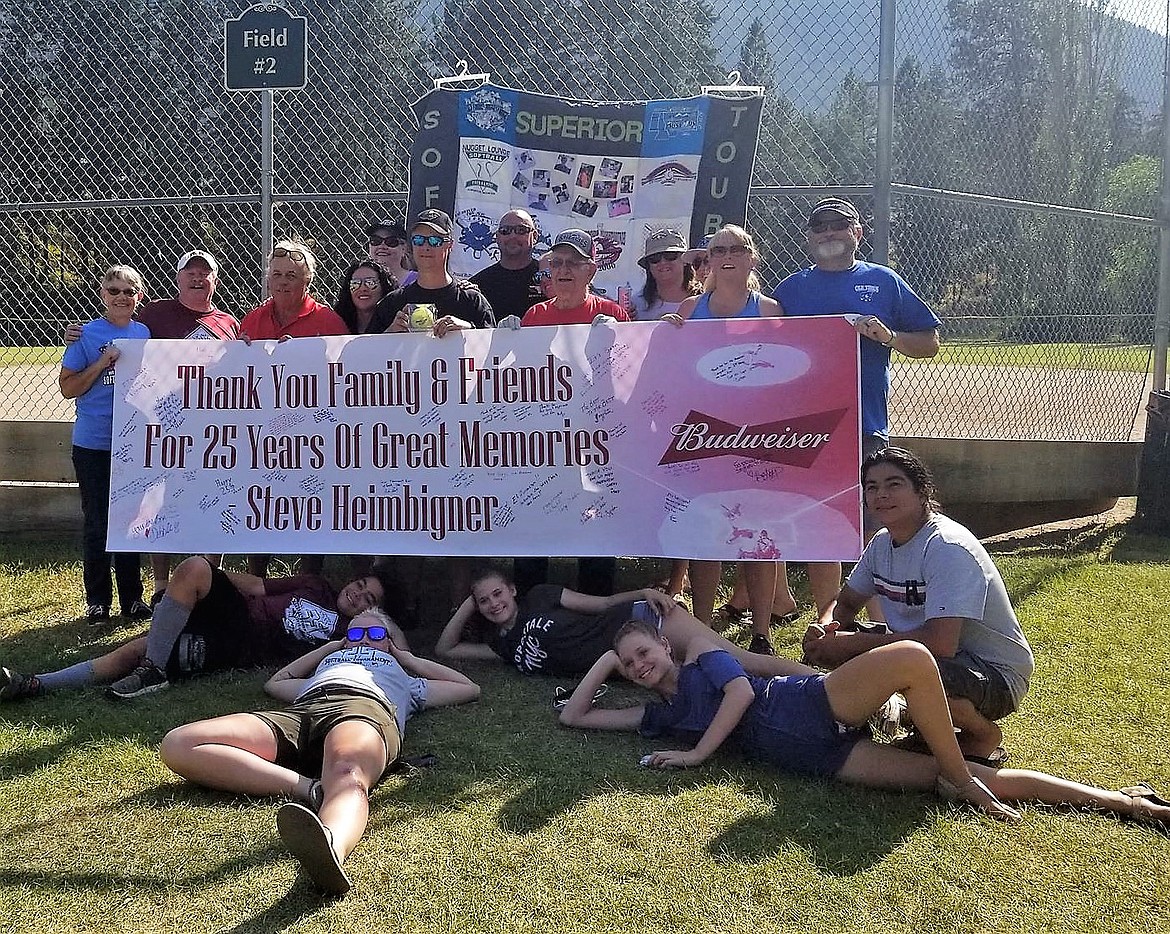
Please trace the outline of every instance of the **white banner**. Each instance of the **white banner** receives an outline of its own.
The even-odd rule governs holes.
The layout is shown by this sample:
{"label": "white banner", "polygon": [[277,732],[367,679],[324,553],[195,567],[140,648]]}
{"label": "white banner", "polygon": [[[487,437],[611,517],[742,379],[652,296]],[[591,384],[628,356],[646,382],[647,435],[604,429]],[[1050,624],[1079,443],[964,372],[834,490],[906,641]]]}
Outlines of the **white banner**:
{"label": "white banner", "polygon": [[457,555],[616,555],[823,560],[854,559],[859,554],[857,340],[840,317],[690,323],[681,328],[663,322],[458,332],[440,339],[424,334],[299,339],[277,342],[125,341],[117,367],[109,548],[149,552],[314,553]]}

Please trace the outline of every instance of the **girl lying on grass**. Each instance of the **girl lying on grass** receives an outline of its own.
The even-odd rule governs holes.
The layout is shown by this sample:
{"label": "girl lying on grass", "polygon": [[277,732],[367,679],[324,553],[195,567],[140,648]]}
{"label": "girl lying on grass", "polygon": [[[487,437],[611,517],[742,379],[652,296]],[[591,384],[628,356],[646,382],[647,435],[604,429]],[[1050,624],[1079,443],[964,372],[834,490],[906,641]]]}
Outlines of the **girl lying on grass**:
{"label": "girl lying on grass", "polygon": [[[1029,800],[1098,808],[1170,826],[1170,806],[1146,783],[1117,791],[1108,791],[1031,770],[995,769],[966,762],[957,743],[937,664],[929,651],[920,643],[905,641],[877,648],[847,661],[831,673],[767,678],[749,676],[735,659],[713,643],[692,638],[681,666],[672,658],[670,642],[644,621],[629,621],[615,636],[614,649],[602,656],[581,681],[560,714],[561,723],[571,727],[637,731],[650,738],[664,736],[691,744],[693,748],[656,751],[642,761],[653,768],[688,767],[701,763],[728,741],[748,757],[776,765],[782,770],[879,788],[937,791],[945,799],[967,803],[1005,822],[1019,820],[1020,814],[1002,801]],[[916,754],[871,741],[859,730],[893,692],[903,693],[911,716],[933,755]],[[660,695],[661,701],[624,709],[594,708],[593,697],[604,681],[617,672]]]}
{"label": "girl lying on grass", "polygon": [[[516,586],[503,572],[491,567],[474,574],[470,595],[455,612],[438,639],[434,654],[448,661],[503,661],[525,674],[579,675],[589,670],[596,660],[609,651],[616,633],[631,618],[651,618],[683,653],[693,638],[700,638],[734,655],[748,672],[765,677],[815,672],[813,668],[782,658],[750,652],[719,636],[666,595],[651,588],[604,597],[584,594],[554,584],[538,584],[518,599]],[[473,633],[487,633],[486,642],[477,641]]]}
{"label": "girl lying on grass", "polygon": [[277,814],[279,835],[318,887],[338,895],[351,888],[341,864],[362,837],[368,819],[368,793],[399,756],[406,720],[421,709],[465,703],[479,698],[480,688],[461,673],[408,652],[401,631],[382,611],[369,608],[351,622],[344,640],[335,640],[295,660],[272,676],[265,686],[267,693],[292,704],[283,710],[232,714],[171,729],[162,742],[161,759],[176,773],[207,787],[253,795],[285,795],[299,800],[282,805]]}

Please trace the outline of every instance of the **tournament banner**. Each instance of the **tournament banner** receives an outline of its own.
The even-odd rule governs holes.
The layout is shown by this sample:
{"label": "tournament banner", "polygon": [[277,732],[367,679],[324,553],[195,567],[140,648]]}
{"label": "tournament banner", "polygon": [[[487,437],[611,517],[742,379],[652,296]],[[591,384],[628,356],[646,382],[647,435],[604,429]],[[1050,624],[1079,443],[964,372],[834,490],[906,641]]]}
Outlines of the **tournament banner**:
{"label": "tournament banner", "polygon": [[510,556],[646,556],[727,559],[854,560],[860,554],[858,340],[846,320],[836,317],[688,322],[682,327],[656,322],[463,331],[447,335],[403,334],[255,342],[122,341],[116,366],[109,547],[112,551]]}
{"label": "tournament banner", "polygon": [[451,270],[467,277],[499,259],[493,235],[500,216],[517,207],[529,211],[537,221],[539,255],[564,228],[585,228],[597,242],[599,270],[594,288],[616,300],[620,289],[639,289],[645,274],[638,265],[648,232],[664,226],[681,230],[693,245],[726,223],[743,224],[764,99],[709,95],[664,101],[603,103],[575,101],[484,84],[473,90],[434,89],[413,105],[418,124],[411,155],[409,217],[428,207],[449,212],[455,225]]}

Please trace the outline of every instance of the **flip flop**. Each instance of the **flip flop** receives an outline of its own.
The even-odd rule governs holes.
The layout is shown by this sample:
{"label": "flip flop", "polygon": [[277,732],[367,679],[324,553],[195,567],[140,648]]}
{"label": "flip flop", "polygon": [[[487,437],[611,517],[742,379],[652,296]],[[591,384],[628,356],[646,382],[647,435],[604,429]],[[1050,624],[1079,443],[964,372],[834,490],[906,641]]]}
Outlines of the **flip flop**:
{"label": "flip flop", "polygon": [[319,888],[331,894],[342,895],[349,891],[351,884],[333,849],[330,833],[311,809],[297,802],[287,802],[277,810],[277,828],[282,841],[312,880]]}
{"label": "flip flop", "polygon": [[799,607],[785,614],[772,613],[770,622],[772,626],[780,626],[790,624],[798,620],[801,615]]}
{"label": "flip flop", "polygon": [[1000,745],[987,756],[985,757],[967,754],[963,757],[968,761],[976,764],[995,769],[1001,768],[1010,758],[1011,754],[1006,750],[1004,746]]}

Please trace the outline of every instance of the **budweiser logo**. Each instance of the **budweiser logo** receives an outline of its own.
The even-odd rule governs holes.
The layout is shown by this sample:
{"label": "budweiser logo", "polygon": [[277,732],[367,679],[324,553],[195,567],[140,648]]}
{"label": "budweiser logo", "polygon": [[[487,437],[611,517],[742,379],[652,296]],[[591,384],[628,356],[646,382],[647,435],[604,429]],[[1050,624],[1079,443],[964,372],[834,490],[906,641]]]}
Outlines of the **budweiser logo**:
{"label": "budweiser logo", "polygon": [[738,425],[692,410],[683,422],[672,427],[673,441],[659,462],[660,466],[712,457],[730,455],[801,467],[811,466],[847,411],[841,409],[756,425]]}

